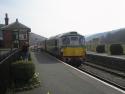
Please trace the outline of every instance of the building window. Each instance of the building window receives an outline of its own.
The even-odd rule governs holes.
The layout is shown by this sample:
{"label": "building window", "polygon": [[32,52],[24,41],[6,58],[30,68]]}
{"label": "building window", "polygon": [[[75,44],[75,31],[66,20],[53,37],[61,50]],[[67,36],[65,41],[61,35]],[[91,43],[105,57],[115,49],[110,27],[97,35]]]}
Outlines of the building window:
{"label": "building window", "polygon": [[21,29],[19,32],[19,40],[27,40],[28,36],[27,29]]}
{"label": "building window", "polygon": [[20,34],[19,37],[20,40],[27,40],[27,34]]}
{"label": "building window", "polygon": [[18,32],[14,32],[13,35],[13,40],[17,40],[18,38]]}

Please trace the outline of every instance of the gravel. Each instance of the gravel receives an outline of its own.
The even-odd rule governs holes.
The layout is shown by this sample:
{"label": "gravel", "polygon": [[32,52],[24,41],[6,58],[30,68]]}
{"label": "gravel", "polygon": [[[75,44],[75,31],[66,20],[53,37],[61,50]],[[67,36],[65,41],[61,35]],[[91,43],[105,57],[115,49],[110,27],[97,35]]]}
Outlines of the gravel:
{"label": "gravel", "polygon": [[89,66],[85,64],[84,64],[78,68],[80,68],[80,69],[84,71],[89,72],[89,73],[94,75],[105,80],[109,82],[114,83],[121,86],[125,89],[125,78],[123,77],[119,77],[121,76],[115,75],[113,74],[99,69]]}

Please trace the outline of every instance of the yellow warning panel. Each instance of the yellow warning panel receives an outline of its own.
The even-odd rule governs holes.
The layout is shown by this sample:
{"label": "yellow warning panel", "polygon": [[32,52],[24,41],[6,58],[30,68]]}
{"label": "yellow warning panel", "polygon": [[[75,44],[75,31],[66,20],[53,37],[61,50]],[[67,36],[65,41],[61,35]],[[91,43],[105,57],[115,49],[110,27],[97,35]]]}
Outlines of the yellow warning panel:
{"label": "yellow warning panel", "polygon": [[68,48],[63,48],[63,56],[84,56],[85,54],[85,48],[79,47],[75,48],[71,47],[66,47]]}

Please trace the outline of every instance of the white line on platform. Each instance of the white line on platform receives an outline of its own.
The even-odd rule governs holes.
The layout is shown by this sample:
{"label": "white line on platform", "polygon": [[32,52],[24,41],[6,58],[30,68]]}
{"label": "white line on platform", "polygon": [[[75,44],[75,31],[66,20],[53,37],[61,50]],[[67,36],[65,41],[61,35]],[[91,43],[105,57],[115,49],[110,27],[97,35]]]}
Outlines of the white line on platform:
{"label": "white line on platform", "polygon": [[125,91],[114,86],[99,79],[93,76],[82,71],[64,62],[56,58],[57,60],[61,62],[67,66],[68,66],[76,70],[77,71],[78,71],[94,79],[110,87],[123,93],[125,93]]}

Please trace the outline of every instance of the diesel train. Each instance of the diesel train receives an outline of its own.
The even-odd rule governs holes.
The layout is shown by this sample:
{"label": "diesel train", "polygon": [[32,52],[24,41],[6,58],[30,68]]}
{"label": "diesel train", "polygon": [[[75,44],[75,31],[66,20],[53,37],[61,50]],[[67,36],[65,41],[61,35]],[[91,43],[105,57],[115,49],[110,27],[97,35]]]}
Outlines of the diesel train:
{"label": "diesel train", "polygon": [[66,62],[74,66],[78,66],[82,64],[81,63],[85,61],[86,55],[85,39],[86,38],[82,35],[77,33],[78,32],[73,31],[71,32],[65,33],[57,35],[53,37],[47,39],[41,42],[41,49],[46,51],[51,54],[59,58],[65,62]]}

